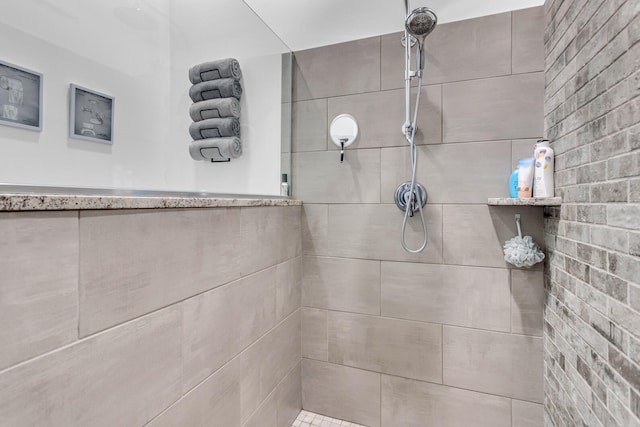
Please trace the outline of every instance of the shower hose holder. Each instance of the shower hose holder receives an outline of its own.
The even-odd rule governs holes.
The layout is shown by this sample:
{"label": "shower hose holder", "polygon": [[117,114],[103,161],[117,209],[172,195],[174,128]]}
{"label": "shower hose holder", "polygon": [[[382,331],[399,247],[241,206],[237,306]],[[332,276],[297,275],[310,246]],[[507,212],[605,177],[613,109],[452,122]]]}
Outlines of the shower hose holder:
{"label": "shower hose holder", "polygon": [[417,203],[420,203],[422,208],[426,205],[428,197],[425,187],[419,183],[415,183],[412,196],[410,193],[411,185],[411,181],[406,181],[399,185],[399,186],[396,190],[394,199],[396,204],[401,211],[406,212],[407,208],[407,205],[410,205],[409,216],[413,218],[414,212],[419,210]]}

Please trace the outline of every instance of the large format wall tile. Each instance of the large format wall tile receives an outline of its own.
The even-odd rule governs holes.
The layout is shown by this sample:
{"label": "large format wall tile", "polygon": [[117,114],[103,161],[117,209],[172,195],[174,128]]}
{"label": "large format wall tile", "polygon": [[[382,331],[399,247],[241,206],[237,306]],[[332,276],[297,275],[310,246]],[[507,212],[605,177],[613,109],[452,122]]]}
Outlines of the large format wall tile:
{"label": "large format wall tile", "polygon": [[276,266],[185,301],[183,305],[184,310],[183,345],[183,390],[187,391],[241,352],[246,347],[268,331],[276,322]]}
{"label": "large format wall tile", "polygon": [[528,139],[512,140],[511,153],[511,160],[512,170],[516,168],[518,164],[518,160],[524,158],[533,157],[534,147],[537,142],[537,140],[542,138],[535,138],[533,139]]}
{"label": "large format wall tile", "polygon": [[[223,284],[239,276],[239,259],[249,256],[250,252],[241,253],[238,244],[234,244],[240,233],[239,209],[203,209],[199,210],[150,211],[81,211],[80,219],[80,335],[84,336],[178,301],[187,297]],[[229,242],[226,246],[220,242]]]}
{"label": "large format wall tile", "polygon": [[278,321],[282,320],[297,309],[301,307],[302,281],[302,257],[297,257],[277,265],[276,270],[277,274],[276,291],[276,316]]}
{"label": "large format wall tile", "polygon": [[[493,15],[438,25],[426,39],[425,48],[425,72],[424,83],[429,84],[482,78],[509,74],[511,70],[511,22],[510,13]],[[404,48],[400,42],[402,32],[382,36],[382,89],[400,88],[404,86]]]}
{"label": "large format wall tile", "polygon": [[328,360],[327,322],[327,310],[302,307],[302,322],[301,326],[302,340],[302,357],[325,361]]}
{"label": "large format wall tile", "polygon": [[0,418],[5,426],[96,426],[142,426],[180,397],[181,355],[181,313],[179,307],[174,306],[151,314],[3,372],[0,376]]}
{"label": "large format wall tile", "polygon": [[[515,213],[521,214],[522,235],[531,235],[536,243],[544,250],[543,227],[543,213],[541,208],[491,207],[476,205],[443,205],[443,232],[444,262],[448,264],[498,267],[514,267],[504,260],[503,246],[505,241],[517,235],[517,230],[515,220]],[[537,264],[533,269],[542,270],[542,264]]]}
{"label": "large format wall tile", "polygon": [[427,426],[448,427],[460,426],[487,427],[511,427],[511,407],[509,399],[425,382],[383,375],[382,380],[382,427],[423,427]]}
{"label": "large format wall tile", "polygon": [[152,427],[179,427],[183,426],[196,427],[202,427],[211,426],[213,419],[216,425],[232,427],[240,427],[240,363],[238,357],[223,367],[185,395],[177,402],[147,426]]}
{"label": "large format wall tile", "polygon": [[290,427],[302,408],[301,371],[301,363],[299,363],[293,368],[264,401],[260,406],[242,425],[242,427]]}
{"label": "large format wall tile", "polygon": [[512,294],[511,315],[511,332],[528,335],[542,336],[544,303],[545,297],[543,271],[531,271],[519,269],[511,269]]}
{"label": "large format wall tile", "polygon": [[77,338],[78,282],[78,218],[75,212],[21,213],[0,213],[0,273],[2,277],[0,290],[0,370],[14,364],[68,343]]}
{"label": "large format wall tile", "polygon": [[[338,97],[329,99],[328,108],[329,120],[342,113],[350,113],[360,125],[358,138],[347,152],[354,148],[370,148],[394,146],[406,146],[407,142],[401,131],[401,127],[405,121],[405,90],[393,90]],[[422,87],[418,123],[415,139],[415,144],[439,144],[442,140],[442,128],[441,85]],[[330,139],[327,147],[337,149]],[[414,97],[411,104],[415,103]]]}
{"label": "large format wall tile", "polygon": [[240,228],[240,235],[235,234],[227,240],[220,241],[226,243],[225,250],[240,247],[240,271],[243,276],[269,267],[297,256],[301,254],[301,219],[299,206],[292,207],[260,207],[242,208],[240,214],[241,219]]}
{"label": "large format wall tile", "polygon": [[347,149],[345,153],[344,162],[340,163],[340,153],[333,151],[298,153],[293,154],[293,191],[294,197],[310,203],[378,203],[380,199],[380,151],[376,149],[358,150],[351,150]]}
{"label": "large format wall tile", "polygon": [[512,399],[512,427],[543,427],[543,406],[540,404]]}
{"label": "large format wall tile", "polygon": [[276,288],[276,317],[278,321],[282,320],[298,309],[302,306],[302,257],[299,256],[277,265],[276,270],[277,275]]}
{"label": "large format wall tile", "polygon": [[[401,42],[404,32],[385,34],[381,38],[381,90],[387,90],[405,88],[405,48]],[[415,71],[415,55],[413,50],[412,55],[413,58],[411,68]],[[412,86],[417,86],[417,79],[412,79]],[[425,79],[422,83],[423,85],[427,84]]]}
{"label": "large format wall tile", "polygon": [[544,72],[533,73],[443,84],[443,142],[455,142],[534,138],[543,134],[543,122]]}
{"label": "large format wall tile", "polygon": [[277,419],[277,399],[276,390],[274,390],[263,402],[260,406],[242,425],[242,427],[276,427]]}
{"label": "large format wall tile", "polygon": [[277,427],[291,427],[297,416],[302,408],[301,369],[301,360],[279,384],[276,389],[277,413]]}
{"label": "large format wall tile", "polygon": [[380,36],[366,39],[296,52],[293,71],[293,100],[303,100],[375,91],[380,90]]}
{"label": "large format wall tile", "polygon": [[[477,203],[486,204],[489,197],[508,197],[508,180],[511,170],[511,141],[495,141],[418,147],[418,162],[417,181],[423,184],[427,191],[429,203]],[[410,153],[408,147],[382,148],[381,161],[381,199],[383,203],[394,203],[395,190],[401,183],[411,179]]]}
{"label": "large format wall tile", "polygon": [[328,205],[324,205],[318,204],[316,205],[305,202],[302,209],[302,250],[304,255],[311,255],[326,256],[330,255],[328,245]]}
{"label": "large format wall tile", "polygon": [[329,362],[405,377],[440,383],[442,379],[442,326],[438,325],[372,316],[329,311],[328,316],[328,340]]}
{"label": "large format wall tile", "polygon": [[329,414],[333,417],[365,425],[371,427],[380,427],[380,397],[381,393],[380,380],[380,374],[353,368],[306,359],[302,360],[302,392],[303,408],[310,411],[325,414]]}
{"label": "large format wall tile", "polygon": [[260,405],[281,381],[299,362],[301,358],[301,323],[300,310],[298,310],[261,338],[241,353],[241,407],[242,421],[246,420]]}
{"label": "large format wall tile", "polygon": [[334,310],[376,315],[380,314],[380,261],[375,261],[344,258],[304,257],[303,266],[304,273],[303,290],[303,305],[310,307],[330,309]]}
{"label": "large format wall tile", "polygon": [[327,149],[328,124],[327,123],[327,99],[319,99],[317,100],[302,101],[293,103],[292,126],[292,152],[311,151],[323,151]]}
{"label": "large format wall tile", "polygon": [[545,66],[544,61],[544,6],[518,10],[512,12],[512,42],[513,46],[512,61],[512,74],[536,71],[544,71]]}
{"label": "large format wall tile", "polygon": [[391,317],[510,332],[510,311],[511,299],[509,281],[509,270],[503,269],[409,263],[382,262],[382,315]]}
{"label": "large format wall tile", "polygon": [[443,366],[444,384],[514,398],[542,403],[543,392],[542,339],[538,337],[515,335],[454,327],[444,326],[443,335]]}
{"label": "large format wall tile", "polygon": [[[421,253],[413,254],[406,252],[402,247],[400,241],[401,232],[404,215],[396,205],[376,205],[366,204],[354,205],[329,205],[328,222],[328,252],[334,256],[382,260],[407,261],[416,261],[438,263],[442,262],[442,205],[425,205],[424,212],[429,235],[427,248]],[[419,215],[409,219],[406,231],[407,244],[412,248],[418,248],[422,242],[423,233]]]}

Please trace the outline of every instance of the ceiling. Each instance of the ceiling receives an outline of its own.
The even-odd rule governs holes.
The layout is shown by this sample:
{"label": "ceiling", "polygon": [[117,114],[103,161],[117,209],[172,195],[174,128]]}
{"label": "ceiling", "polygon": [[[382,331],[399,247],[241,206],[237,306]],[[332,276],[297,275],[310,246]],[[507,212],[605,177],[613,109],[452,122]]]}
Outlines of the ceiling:
{"label": "ceiling", "polygon": [[[244,0],[287,45],[291,50],[295,51],[399,31],[403,30],[405,13],[403,0]],[[422,6],[430,7],[437,13],[439,23],[449,22],[542,5],[545,0],[414,0],[409,2],[410,9]]]}

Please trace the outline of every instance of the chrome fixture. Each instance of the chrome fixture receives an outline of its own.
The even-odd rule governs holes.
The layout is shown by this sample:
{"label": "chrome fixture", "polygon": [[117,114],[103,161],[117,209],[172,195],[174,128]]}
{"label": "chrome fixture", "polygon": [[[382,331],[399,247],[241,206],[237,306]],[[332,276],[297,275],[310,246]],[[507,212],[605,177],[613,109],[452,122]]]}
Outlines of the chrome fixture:
{"label": "chrome fixture", "polygon": [[[434,30],[437,23],[437,16],[432,10],[426,7],[419,7],[410,12],[408,0],[405,0],[405,30],[402,42],[405,49],[405,121],[402,127],[402,132],[410,147],[411,180],[403,183],[396,190],[395,199],[397,206],[405,212],[401,235],[401,243],[404,249],[411,253],[418,253],[424,250],[428,243],[428,233],[423,211],[423,208],[427,201],[426,189],[420,184],[416,182],[417,162],[417,149],[414,142],[417,125],[418,110],[420,99],[424,65],[424,46],[425,38]],[[412,249],[407,246],[405,236],[408,219],[414,216],[414,212],[419,212],[423,231],[423,244],[417,249]],[[414,78],[418,79],[416,99],[412,117],[411,110],[411,83]],[[417,46],[416,71],[411,71],[411,52],[415,42]]]}
{"label": "chrome fixture", "polygon": [[418,46],[417,60],[416,63],[418,76],[421,76],[424,69],[424,40],[434,29],[437,23],[437,17],[433,11],[426,7],[421,7],[413,10],[406,19],[405,24],[405,31],[411,36],[416,39]]}
{"label": "chrome fixture", "polygon": [[[423,208],[427,202],[427,193],[425,187],[419,183],[415,183],[413,190],[411,187],[411,181],[406,181],[399,186],[396,190],[394,198],[396,205],[403,211],[408,211],[409,217],[413,217],[415,212],[419,210],[416,203],[421,205]],[[411,206],[407,205],[411,204]]]}

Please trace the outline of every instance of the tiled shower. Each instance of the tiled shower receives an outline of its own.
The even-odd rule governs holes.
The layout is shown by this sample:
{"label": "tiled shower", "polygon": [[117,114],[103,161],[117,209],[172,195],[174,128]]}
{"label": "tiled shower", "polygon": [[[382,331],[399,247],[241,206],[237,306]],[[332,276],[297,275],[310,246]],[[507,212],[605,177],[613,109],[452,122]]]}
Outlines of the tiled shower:
{"label": "tiled shower", "polygon": [[[404,102],[400,32],[295,52],[293,68],[291,179],[294,200],[232,201],[219,207],[160,209],[70,209],[0,214],[0,426],[126,426],[307,427],[311,426],[440,427],[640,426],[640,201],[638,124],[640,9],[634,0],[548,0],[544,6],[442,24],[426,40],[426,66],[418,134],[418,179],[427,186],[429,246],[422,254],[407,254],[400,245],[402,213],[393,202],[395,186],[408,179],[408,149],[401,133]],[[561,208],[487,206],[488,197],[508,197],[507,179],[518,158],[529,157],[538,138],[550,138],[556,151],[556,194],[564,199]],[[523,230],[545,249],[546,263],[529,269],[517,269],[503,260],[502,243],[517,234],[514,214],[521,214]],[[355,116],[362,134],[346,151],[344,164],[327,133],[329,122],[341,112]],[[417,245],[422,230],[415,222],[408,232],[410,246]]]}
{"label": "tiled shower", "polygon": [[[292,168],[295,198],[303,199],[302,366],[303,408],[373,427],[403,425],[468,425],[494,427],[516,425],[542,425],[542,309],[544,298],[542,265],[527,272],[513,268],[503,260],[502,243],[516,233],[514,213],[521,213],[525,231],[542,243],[543,217],[542,208],[487,207],[487,197],[508,195],[504,179],[514,167],[514,160],[526,156],[543,133],[544,60],[543,55],[543,8],[535,8],[440,25],[426,41],[427,60],[418,135],[418,179],[427,185],[429,200],[425,212],[430,235],[427,250],[417,255],[406,253],[399,244],[402,215],[392,200],[396,185],[408,179],[408,148],[399,128],[403,121],[404,90],[401,33],[397,33],[295,53]],[[346,150],[343,164],[327,135],[327,122],[340,113],[353,114],[362,129],[361,140]],[[422,237],[416,221],[409,238]]]}

